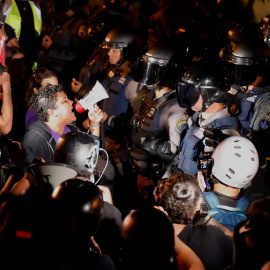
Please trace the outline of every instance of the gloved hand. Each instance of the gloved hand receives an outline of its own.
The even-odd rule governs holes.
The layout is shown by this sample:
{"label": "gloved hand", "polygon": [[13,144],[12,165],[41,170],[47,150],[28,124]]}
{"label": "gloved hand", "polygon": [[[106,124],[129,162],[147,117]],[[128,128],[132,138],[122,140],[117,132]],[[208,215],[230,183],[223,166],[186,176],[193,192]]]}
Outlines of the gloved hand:
{"label": "gloved hand", "polygon": [[146,137],[142,137],[141,140],[141,148],[146,151],[153,156],[158,157],[167,162],[172,160],[174,155],[171,150],[171,144],[169,141],[165,141],[161,139],[156,139],[151,136],[152,135],[147,135]]}

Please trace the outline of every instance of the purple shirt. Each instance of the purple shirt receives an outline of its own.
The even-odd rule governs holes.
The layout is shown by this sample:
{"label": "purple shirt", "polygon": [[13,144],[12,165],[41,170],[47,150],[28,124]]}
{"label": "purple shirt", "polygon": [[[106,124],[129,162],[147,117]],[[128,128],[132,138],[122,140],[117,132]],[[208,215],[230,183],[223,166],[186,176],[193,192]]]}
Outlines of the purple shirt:
{"label": "purple shirt", "polygon": [[53,137],[56,143],[57,143],[58,139],[63,135],[69,132],[71,132],[71,131],[66,125],[63,133],[64,134],[59,134],[55,132],[51,129],[50,128],[51,127],[47,126],[49,129],[51,134],[52,134]]}
{"label": "purple shirt", "polygon": [[26,113],[25,118],[25,130],[30,123],[38,120],[37,116],[34,110],[33,110],[29,107]]}

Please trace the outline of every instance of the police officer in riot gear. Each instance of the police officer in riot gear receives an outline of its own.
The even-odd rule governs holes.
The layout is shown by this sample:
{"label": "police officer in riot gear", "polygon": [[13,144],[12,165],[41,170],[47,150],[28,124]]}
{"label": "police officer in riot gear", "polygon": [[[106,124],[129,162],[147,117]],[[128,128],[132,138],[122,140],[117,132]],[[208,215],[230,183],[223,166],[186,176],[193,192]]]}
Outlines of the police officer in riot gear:
{"label": "police officer in riot gear", "polygon": [[[186,126],[181,131],[180,147],[181,151],[179,155],[173,163],[180,170],[186,173],[195,174],[200,170],[205,171],[207,168],[207,161],[210,160],[212,152],[218,143],[228,136],[239,135],[239,122],[237,118],[230,115],[227,108],[223,102],[223,97],[229,87],[229,77],[225,68],[217,62],[202,61],[198,61],[188,68],[182,77],[177,83],[177,88],[176,88],[179,106],[183,108],[190,108],[195,112],[189,119]],[[166,175],[172,173],[167,171]]]}
{"label": "police officer in riot gear", "polygon": [[[167,46],[161,45],[153,47],[144,55],[138,59],[133,79],[137,82],[139,91],[136,96],[131,102],[134,113],[131,122],[132,128],[131,135],[127,143],[127,149],[120,154],[120,160],[123,152],[132,160],[132,164],[135,169],[133,176],[137,179],[137,184],[141,197],[148,198],[152,195],[153,187],[160,178],[164,172],[166,165],[171,162],[178,149],[179,137],[180,130],[186,123],[188,116],[187,109],[179,107],[176,95],[176,91],[174,90],[176,77],[174,76],[175,72],[175,64],[172,60],[172,51]],[[119,121],[120,116],[109,116],[108,121],[104,123],[109,128],[115,126],[116,131],[120,126],[115,124]]]}
{"label": "police officer in riot gear", "polygon": [[[150,49],[142,58],[138,59],[136,70],[134,76],[134,80],[141,84],[145,85],[138,93],[132,102],[133,106],[135,110],[132,124],[133,128],[132,138],[133,148],[130,154],[135,160],[140,161],[140,155],[135,151],[142,150],[142,157],[146,154],[148,166],[154,156],[158,162],[166,164],[171,161],[178,148],[179,136],[179,132],[186,121],[188,117],[187,110],[179,107],[177,102],[176,91],[174,90],[175,84],[175,64],[173,60],[172,50],[164,45],[160,45]],[[134,152],[136,153],[134,157]]]}
{"label": "police officer in riot gear", "polygon": [[108,33],[104,41],[99,45],[105,49],[109,49],[108,55],[109,57],[109,62],[114,66],[109,72],[106,79],[102,82],[103,86],[107,89],[109,96],[108,100],[104,100],[102,107],[104,111],[107,115],[118,115],[121,113],[126,113],[128,109],[130,99],[136,95],[136,89],[130,92],[129,83],[131,82],[133,70],[135,66],[134,63],[137,57],[141,52],[142,46],[140,37],[136,34],[134,30],[130,29],[120,28],[115,28]]}
{"label": "police officer in riot gear", "polygon": [[246,32],[245,36],[232,46],[224,49],[220,56],[225,62],[232,75],[232,84],[226,102],[230,108],[231,112],[238,117],[245,130],[245,136],[252,140],[258,150],[260,158],[260,165],[264,165],[267,156],[269,158],[269,142],[268,138],[270,130],[270,88],[269,73],[270,49],[264,41],[255,35]]}
{"label": "police officer in riot gear", "polygon": [[[101,106],[104,112],[104,121],[110,115],[119,115],[123,113],[131,112],[133,110],[129,110],[129,105],[130,101],[136,94],[137,89],[132,80],[135,65],[135,61],[142,52],[142,43],[140,38],[134,29],[126,28],[113,28],[106,36],[103,42],[100,43],[100,48],[106,51],[110,65],[106,68],[107,72],[106,76],[102,81],[103,86],[107,91],[109,96],[108,100],[104,100]],[[91,85],[85,86],[80,82],[73,78],[71,85],[72,91],[80,97],[83,93],[91,91]]]}

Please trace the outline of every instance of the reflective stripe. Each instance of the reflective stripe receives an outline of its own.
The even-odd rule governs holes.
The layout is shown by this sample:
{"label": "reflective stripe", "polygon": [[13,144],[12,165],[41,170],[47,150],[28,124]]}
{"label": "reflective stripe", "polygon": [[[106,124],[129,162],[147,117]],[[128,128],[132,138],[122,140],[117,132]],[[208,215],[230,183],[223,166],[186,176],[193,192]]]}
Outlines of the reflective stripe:
{"label": "reflective stripe", "polygon": [[39,35],[41,34],[42,24],[41,12],[40,10],[34,2],[30,1],[29,0],[30,6],[31,6],[34,20],[34,24],[35,30]]}
{"label": "reflective stripe", "polygon": [[21,18],[19,10],[15,1],[16,0],[12,0],[12,2],[11,6],[7,11],[5,14],[7,16],[6,21],[6,23],[10,25],[14,30],[17,38],[19,41],[19,37],[21,30]]}

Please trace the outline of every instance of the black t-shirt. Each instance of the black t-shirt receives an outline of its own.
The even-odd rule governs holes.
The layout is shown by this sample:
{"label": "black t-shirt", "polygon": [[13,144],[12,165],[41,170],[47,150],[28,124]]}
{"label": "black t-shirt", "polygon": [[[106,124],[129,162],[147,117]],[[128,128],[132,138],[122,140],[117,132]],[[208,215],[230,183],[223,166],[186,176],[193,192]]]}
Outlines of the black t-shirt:
{"label": "black t-shirt", "polygon": [[37,42],[35,30],[34,25],[34,18],[33,14],[32,9],[28,1],[19,1],[17,0],[16,3],[18,7],[21,17],[21,31],[20,36],[18,41],[19,41],[20,46],[24,51],[26,55],[29,59],[35,59],[35,58],[37,51]]}
{"label": "black t-shirt", "polygon": [[234,197],[227,196],[218,192],[214,191],[214,192],[217,196],[221,205],[224,205],[232,207],[236,207],[237,203],[237,201],[241,198],[242,194],[241,192],[238,196]]}
{"label": "black t-shirt", "polygon": [[191,248],[197,255],[201,260],[207,270],[214,269],[216,270],[221,269],[232,264],[233,254],[233,240],[228,236],[224,234],[222,230],[215,226],[209,225],[187,225],[181,232],[178,236],[180,240],[181,240]]}
{"label": "black t-shirt", "polygon": [[9,24],[5,23],[4,28],[5,31],[8,37],[8,40],[4,41],[7,43],[14,38],[16,38],[16,35],[14,30]]}
{"label": "black t-shirt", "polygon": [[120,246],[120,235],[122,224],[122,215],[120,211],[114,206],[107,202],[104,202],[104,206],[102,214],[100,218],[100,222],[98,230],[96,236],[95,234],[95,239],[99,245],[103,253],[109,255],[112,260],[116,263],[119,256]]}

